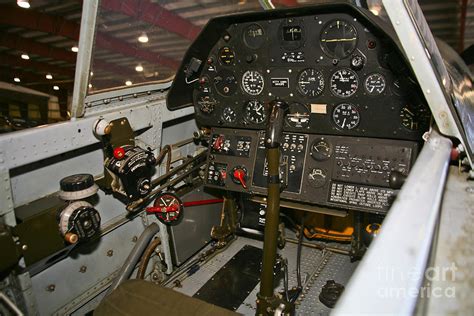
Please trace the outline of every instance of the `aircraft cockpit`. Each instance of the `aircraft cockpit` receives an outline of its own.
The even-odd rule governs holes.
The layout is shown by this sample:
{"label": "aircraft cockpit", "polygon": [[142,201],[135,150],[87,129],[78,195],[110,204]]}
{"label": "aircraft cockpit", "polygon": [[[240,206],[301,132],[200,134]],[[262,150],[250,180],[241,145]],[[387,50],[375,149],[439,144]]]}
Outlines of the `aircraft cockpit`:
{"label": "aircraft cockpit", "polygon": [[414,1],[316,1],[302,5],[297,1],[239,1],[233,14],[223,3],[207,10],[206,18],[186,8],[196,6],[190,1],[101,1],[83,1],[75,74],[69,112],[71,120],[0,135],[0,173],[4,180],[0,216],[0,244],[4,253],[0,261],[0,313],[7,315],[236,315],[391,314],[395,315],[468,313],[472,308],[472,252],[468,242],[472,236],[474,107],[471,71],[451,46],[433,37],[419,4]]}

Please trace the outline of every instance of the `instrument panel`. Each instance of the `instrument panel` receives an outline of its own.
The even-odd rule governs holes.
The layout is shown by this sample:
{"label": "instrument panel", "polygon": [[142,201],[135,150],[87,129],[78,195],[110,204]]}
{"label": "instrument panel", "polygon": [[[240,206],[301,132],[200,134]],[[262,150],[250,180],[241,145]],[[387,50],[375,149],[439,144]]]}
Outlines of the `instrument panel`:
{"label": "instrument panel", "polygon": [[401,59],[390,40],[373,31],[374,27],[364,24],[352,15],[345,13],[324,14],[235,23],[223,30],[196,74],[196,81],[192,83],[192,96],[197,120],[200,125],[250,129],[264,129],[268,116],[268,103],[275,99],[282,99],[290,105],[290,111],[287,116],[285,130],[295,132],[391,138],[412,140],[419,139],[423,132],[428,128],[431,116],[418,87],[400,67]]}
{"label": "instrument panel", "polygon": [[265,196],[268,179],[264,133],[269,117],[269,103],[276,99],[284,101],[289,105],[284,121],[283,140],[280,145],[280,178],[282,182],[282,199],[323,206],[379,213],[387,212],[401,186],[388,183],[395,175],[400,179],[407,176],[419,150],[423,133],[429,129],[431,113],[392,30],[371,14],[352,5],[338,3],[296,9],[280,10],[220,17],[210,20],[197,40],[189,49],[168,95],[168,108],[173,109],[194,105],[197,125],[211,129],[205,185],[225,190]]}

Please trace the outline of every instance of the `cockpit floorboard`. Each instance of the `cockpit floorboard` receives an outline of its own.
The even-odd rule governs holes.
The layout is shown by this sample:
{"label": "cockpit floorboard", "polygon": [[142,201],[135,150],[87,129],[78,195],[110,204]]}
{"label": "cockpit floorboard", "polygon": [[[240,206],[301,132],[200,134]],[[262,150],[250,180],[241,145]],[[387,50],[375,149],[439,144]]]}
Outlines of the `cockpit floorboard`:
{"label": "cockpit floorboard", "polygon": [[[296,303],[296,314],[302,315],[313,314],[321,314],[326,315],[330,313],[331,309],[322,304],[319,299],[320,292],[327,280],[332,280],[345,286],[357,266],[358,262],[351,262],[349,256],[334,253],[303,246],[301,257],[301,272],[303,287],[303,294]],[[174,287],[175,290],[190,296],[195,295],[203,285],[209,280],[233,257],[246,245],[263,248],[263,242],[243,237],[238,237],[223,252],[216,255],[204,265],[195,273],[185,279],[181,282],[181,287]],[[297,285],[296,272],[297,245],[292,243],[287,243],[284,249],[279,252],[285,258],[295,258],[288,261],[289,284],[290,289]],[[259,292],[260,282],[248,295],[244,301],[235,311],[244,315],[255,315],[256,307],[256,294]],[[281,280],[276,289],[277,292],[283,290],[283,280]],[[349,249],[349,245],[336,244],[338,248],[342,248]],[[294,237],[292,232],[287,231],[287,235]],[[334,246],[331,242],[330,246]]]}

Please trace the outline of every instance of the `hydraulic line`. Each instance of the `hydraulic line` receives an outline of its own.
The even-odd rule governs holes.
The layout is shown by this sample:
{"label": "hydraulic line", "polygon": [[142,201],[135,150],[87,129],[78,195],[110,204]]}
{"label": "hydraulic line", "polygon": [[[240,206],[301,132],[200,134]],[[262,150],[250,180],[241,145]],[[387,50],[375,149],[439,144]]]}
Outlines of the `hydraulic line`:
{"label": "hydraulic line", "polygon": [[149,246],[145,249],[144,253],[140,262],[137,274],[137,279],[144,279],[146,270],[150,259],[153,253],[157,247],[161,244],[161,238],[157,238],[151,242]]}
{"label": "hydraulic line", "polygon": [[150,241],[155,235],[159,231],[159,227],[157,223],[153,223],[147,226],[140,236],[132,250],[127,258],[124,263],[117,276],[112,283],[107,293],[110,293],[117,288],[120,284],[129,279],[137,263]]}

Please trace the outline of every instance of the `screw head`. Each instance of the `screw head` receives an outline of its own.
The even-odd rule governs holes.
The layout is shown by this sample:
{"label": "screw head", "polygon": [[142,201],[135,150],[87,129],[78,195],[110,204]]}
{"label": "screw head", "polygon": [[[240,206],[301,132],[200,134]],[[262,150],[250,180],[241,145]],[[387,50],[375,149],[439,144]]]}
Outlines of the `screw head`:
{"label": "screw head", "polygon": [[85,273],[87,269],[87,267],[85,266],[81,266],[79,271],[82,273]]}
{"label": "screw head", "polygon": [[22,246],[22,250],[24,251],[28,250],[28,246],[25,244],[23,245]]}
{"label": "screw head", "polygon": [[107,256],[111,257],[112,255],[113,257],[113,250],[108,250],[107,252]]}
{"label": "screw head", "polygon": [[47,291],[52,292],[55,290],[55,285],[54,284],[50,284],[49,286],[48,284]]}
{"label": "screw head", "polygon": [[133,242],[137,242],[138,238],[137,236],[133,236],[132,241]]}

